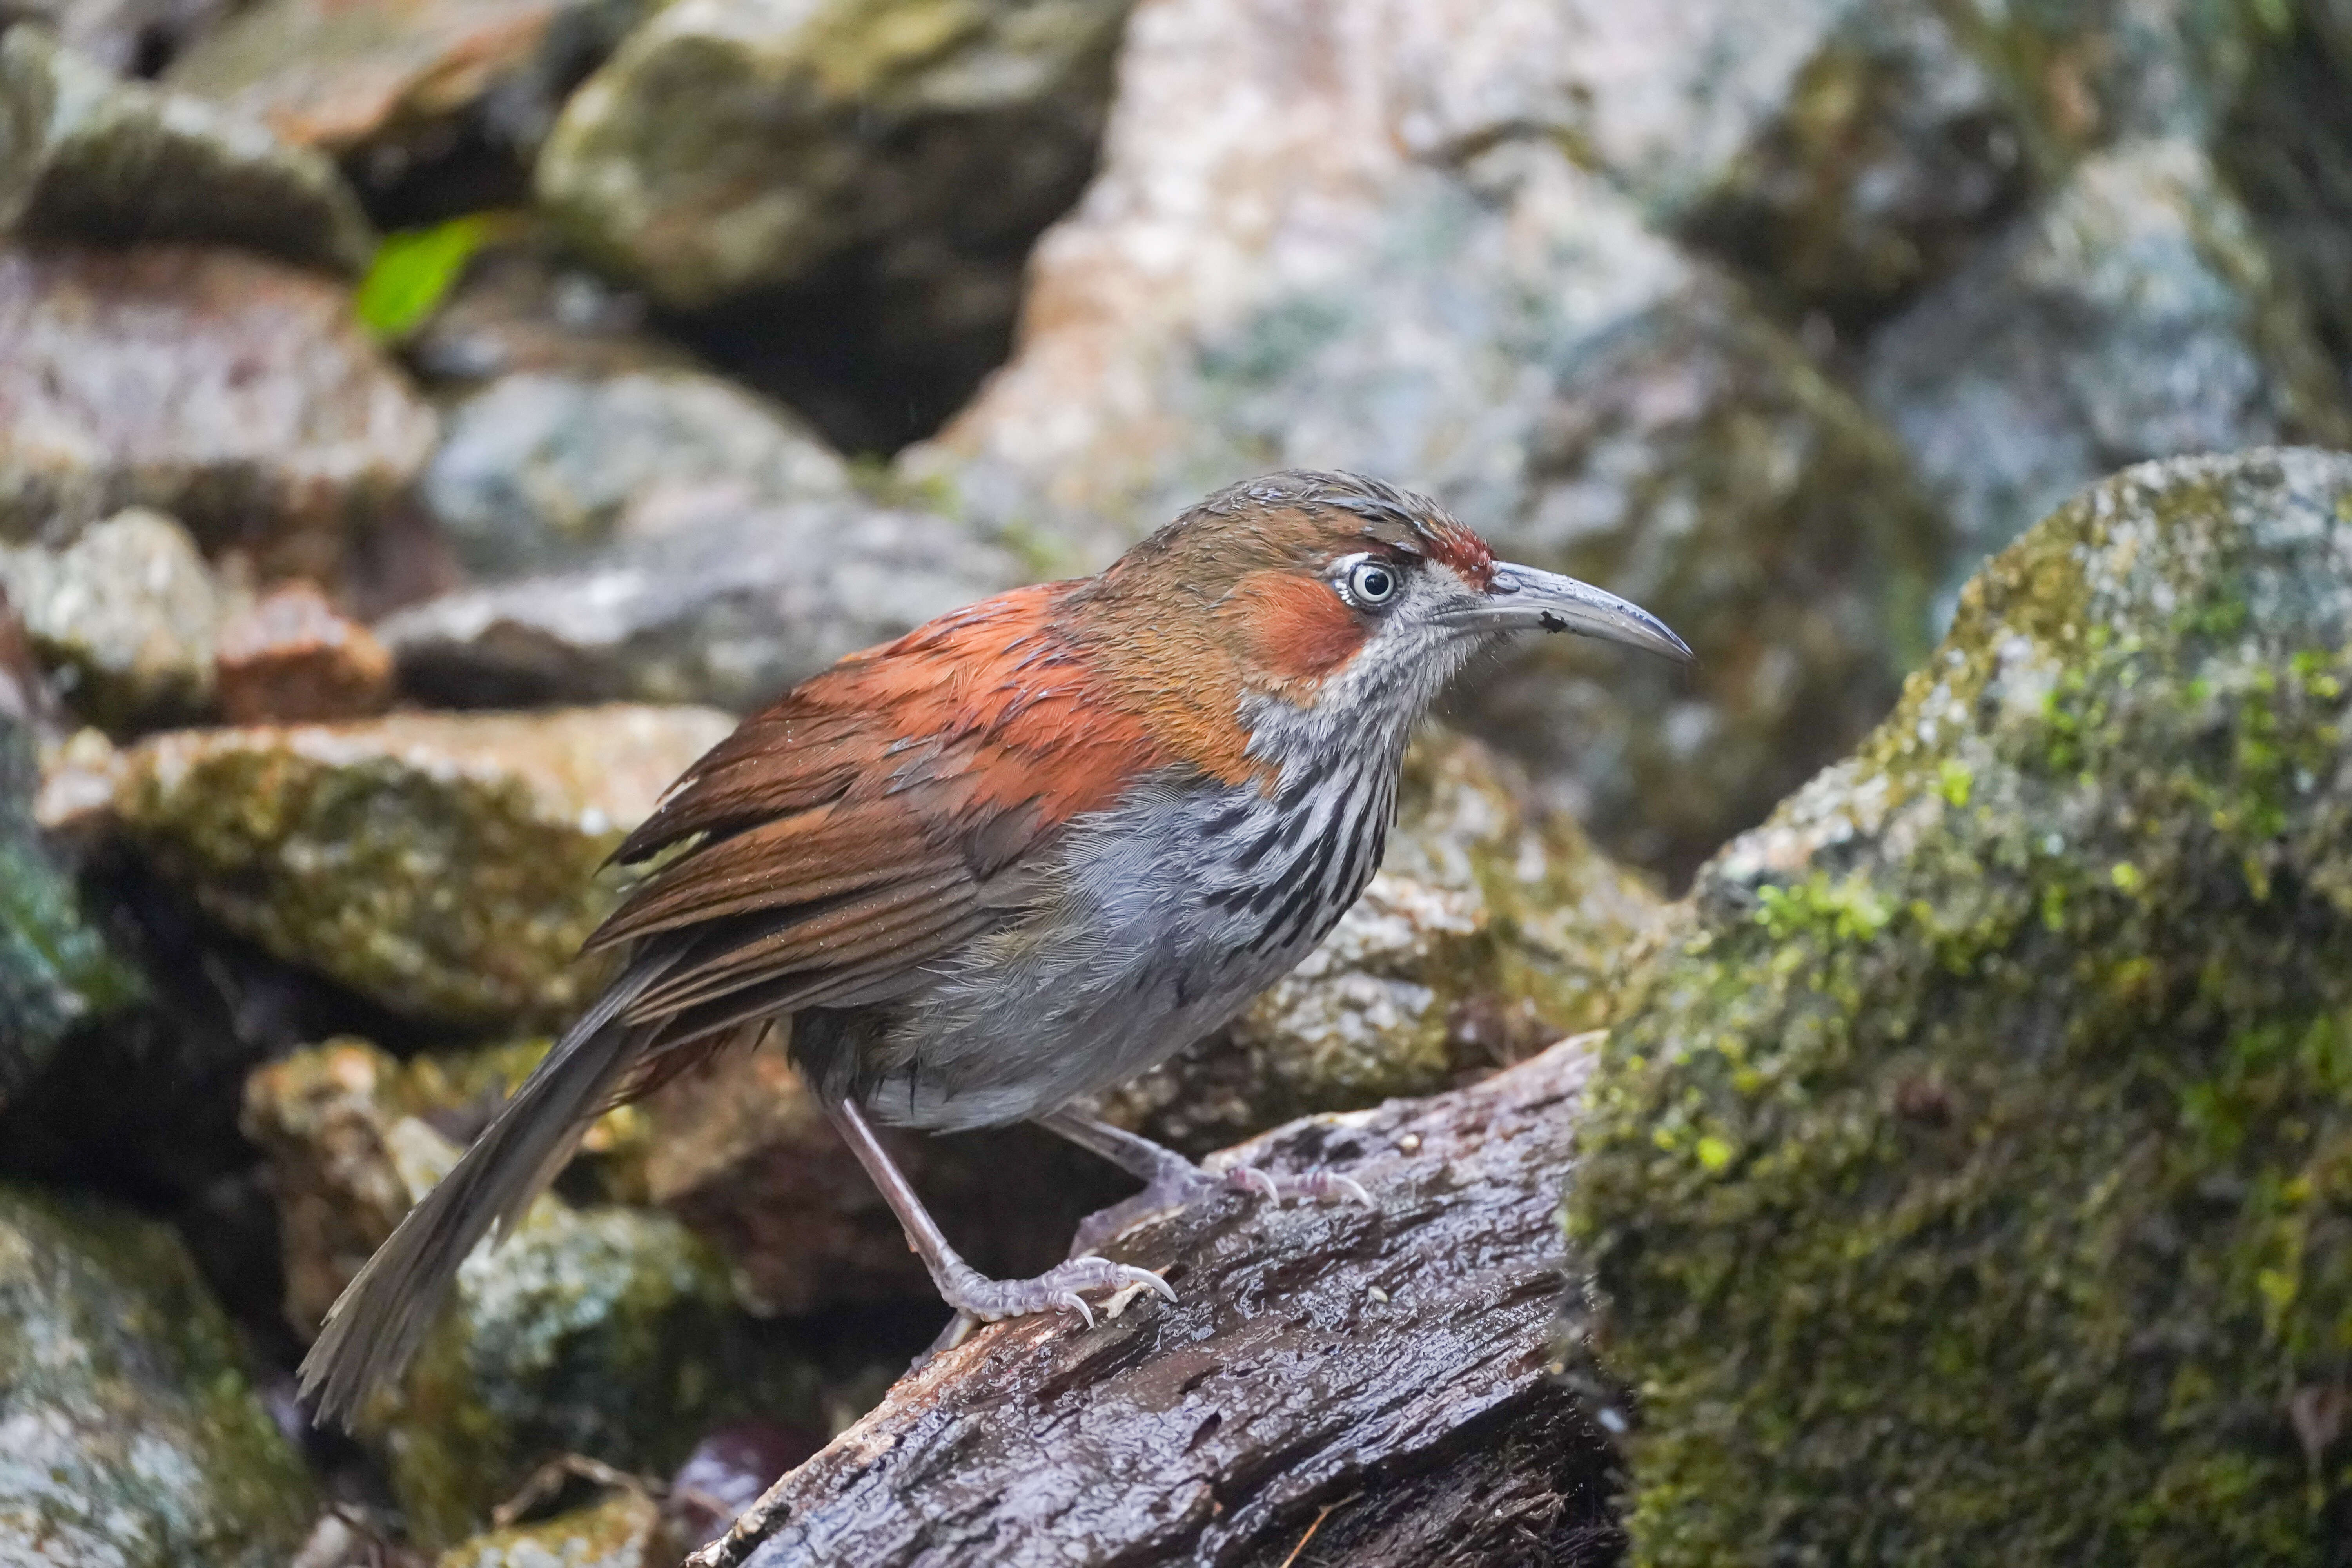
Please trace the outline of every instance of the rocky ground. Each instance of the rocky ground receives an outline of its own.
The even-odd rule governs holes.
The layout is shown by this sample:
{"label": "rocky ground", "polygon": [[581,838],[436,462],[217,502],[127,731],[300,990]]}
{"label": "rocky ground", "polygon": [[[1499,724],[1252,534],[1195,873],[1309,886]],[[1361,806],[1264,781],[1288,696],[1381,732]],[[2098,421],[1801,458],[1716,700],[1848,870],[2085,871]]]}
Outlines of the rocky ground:
{"label": "rocky ground", "polygon": [[[1054,1538],[1133,1563],[1651,1562],[2352,1563],[2352,23],[2334,0],[0,0],[0,1561],[100,1565],[667,1565],[843,1430],[725,1549],[751,1561],[1047,1561]],[[1122,1244],[1201,1282],[1184,1310],[992,1331],[884,1397],[940,1318],[890,1218],[775,1053],[748,1054],[604,1120],[509,1245],[475,1258],[416,1371],[347,1440],[307,1425],[290,1375],[327,1303],[597,983],[571,952],[621,889],[604,857],[730,718],[833,659],[1003,586],[1094,568],[1213,485],[1286,464],[1360,468],[1439,493],[1507,554],[1599,581],[1661,613],[1701,654],[1688,672],[1556,638],[1477,673],[1413,759],[1384,871],[1321,950],[1223,1034],[1103,1099],[1102,1113],[1187,1149],[1358,1147],[1381,1221],[1219,1208]],[[909,1170],[983,1268],[1042,1267],[1121,1180],[1021,1130],[908,1143]],[[1267,1400],[1312,1357],[1341,1422]]]}

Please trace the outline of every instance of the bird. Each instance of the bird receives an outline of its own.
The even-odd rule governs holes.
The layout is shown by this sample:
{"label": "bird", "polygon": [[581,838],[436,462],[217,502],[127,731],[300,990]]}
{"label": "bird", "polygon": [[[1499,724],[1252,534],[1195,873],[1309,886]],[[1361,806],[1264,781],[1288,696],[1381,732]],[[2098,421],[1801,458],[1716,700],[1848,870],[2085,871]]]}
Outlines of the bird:
{"label": "bird", "polygon": [[341,1293],[300,1367],[300,1386],[319,1419],[344,1425],[414,1356],[467,1255],[494,1228],[503,1237],[554,1177],[598,1115],[771,1030],[896,1215],[961,1331],[975,1323],[1062,1309],[1092,1322],[1086,1294],[1136,1286],[1174,1299],[1159,1275],[1083,1250],[1033,1279],[988,1279],[958,1255],[875,1134],[874,1122],[937,1132],[1033,1121],[1143,1180],[1133,1206],[1183,1204],[1223,1185],[1324,1197],[1353,1184],[1250,1172],[1213,1176],[1184,1156],[1073,1108],[1221,1026],[1317,946],[1380,865],[1407,741],[1449,682],[1474,657],[1522,630],[1578,633],[1688,661],[1689,647],[1647,610],[1577,579],[1498,560],[1481,537],[1430,498],[1350,472],[1284,471],[1229,486],[1200,501],[1093,576],[1022,587],[961,608],[821,671],[753,714],[688,769],[614,854],[646,873],[585,944],[619,956],[616,975]]}

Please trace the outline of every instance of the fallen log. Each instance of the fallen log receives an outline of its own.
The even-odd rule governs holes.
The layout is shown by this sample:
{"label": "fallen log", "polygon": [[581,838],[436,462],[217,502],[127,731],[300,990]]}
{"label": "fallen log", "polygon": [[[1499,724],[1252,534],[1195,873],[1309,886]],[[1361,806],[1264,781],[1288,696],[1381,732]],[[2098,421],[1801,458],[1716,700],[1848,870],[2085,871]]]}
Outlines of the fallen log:
{"label": "fallen log", "polygon": [[1141,1221],[1106,1251],[1163,1272],[1179,1301],[1139,1294],[1088,1329],[1058,1313],[990,1326],[900,1381],[877,1408],[777,1483],[722,1536],[688,1559],[689,1568],[1068,1563],[1276,1568],[1411,1563],[1419,1568],[1603,1564],[1618,1556],[1610,1444],[1554,1374],[1554,1334],[1565,1255],[1557,1215],[1570,1121],[1595,1037],[1580,1036],[1467,1089],[1359,1112],[1306,1118],[1212,1158],[1280,1173],[1319,1168],[1360,1181],[1373,1202],[1273,1207],[1234,1194]]}

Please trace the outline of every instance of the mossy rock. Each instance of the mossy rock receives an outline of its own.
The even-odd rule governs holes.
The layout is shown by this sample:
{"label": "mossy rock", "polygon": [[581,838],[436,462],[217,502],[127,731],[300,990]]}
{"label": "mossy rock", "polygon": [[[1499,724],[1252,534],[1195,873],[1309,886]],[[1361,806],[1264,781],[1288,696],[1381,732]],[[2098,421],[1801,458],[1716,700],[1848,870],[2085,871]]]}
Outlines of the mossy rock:
{"label": "mossy rock", "polygon": [[36,653],[51,671],[69,708],[85,721],[119,732],[195,720],[213,705],[215,643],[237,596],[215,583],[194,541],[174,519],[149,509],[133,507],[92,525],[64,549],[0,544],[0,585],[19,613]]}
{"label": "mossy rock", "polygon": [[603,1500],[535,1521],[502,1528],[470,1538],[439,1555],[436,1568],[646,1568],[653,1557],[659,1524],[659,1507],[644,1492],[618,1489]]}
{"label": "mossy rock", "polygon": [[1874,736],[1713,861],[1605,1047],[1568,1205],[1570,1235],[1591,1271],[1601,1363],[1634,1394],[1630,1522],[1639,1563],[2242,1564],[2316,1562],[2352,1528],[2352,1450],[2341,1421],[2352,1370],[2352,458],[2274,449],[2133,468],[2066,505],[2000,555],[1964,591],[1954,631]]}
{"label": "mossy rock", "polygon": [[0,1186],[0,1431],[8,1434],[0,1460],[0,1562],[99,1568],[280,1568],[302,1540],[317,1504],[307,1475],[240,1370],[230,1324],[205,1290],[180,1241],[164,1226],[91,1204],[44,1197],[25,1187]]}
{"label": "mossy rock", "polygon": [[593,993],[601,970],[575,961],[581,944],[615,901],[625,875],[603,863],[672,780],[732,725],[712,709],[616,706],[534,713],[404,714],[362,723],[184,731],[156,737],[124,753],[114,805],[132,843],[214,919],[286,961],[324,974],[395,1011],[416,1017],[483,1029],[561,1025]]}
{"label": "mossy rock", "polygon": [[48,1064],[60,1042],[79,1026],[134,1003],[143,990],[139,974],[117,955],[88,919],[68,868],[47,848],[33,822],[29,805],[37,776],[32,735],[0,709],[0,1108],[13,1099]]}
{"label": "mossy rock", "polygon": [[[245,1082],[240,1129],[270,1159],[286,1279],[285,1317],[299,1334],[313,1337],[330,1307],[407,1211],[412,1198],[394,1152],[398,1124],[412,1117],[460,1145],[478,1134],[545,1054],[551,1042],[542,1037],[455,1052],[423,1053],[404,1062],[362,1039],[341,1038],[291,1053],[257,1068]],[[565,1192],[617,1202],[643,1202],[647,1192],[643,1170],[648,1128],[643,1109],[633,1105],[610,1110],[583,1134],[579,1156],[562,1177]]]}
{"label": "mossy rock", "polygon": [[174,240],[244,247],[330,271],[354,273],[364,268],[376,241],[360,205],[331,159],[318,152],[284,145],[262,126],[192,97],[116,75],[36,26],[18,26],[0,41],[0,122],[14,121],[0,141],[0,228],[36,240],[81,240],[114,245]]}
{"label": "mossy rock", "polygon": [[[755,1321],[739,1307],[729,1271],[716,1253],[666,1214],[614,1205],[577,1208],[543,1195],[509,1240],[479,1248],[462,1265],[449,1310],[398,1387],[379,1394],[363,1413],[362,1431],[382,1454],[414,1540],[442,1546],[473,1531],[545,1460],[575,1454],[627,1470],[667,1474],[713,1426],[749,1417],[815,1421],[816,1374],[782,1326]],[[446,1173],[459,1151],[421,1120],[394,1122],[386,1142],[413,1200]]]}

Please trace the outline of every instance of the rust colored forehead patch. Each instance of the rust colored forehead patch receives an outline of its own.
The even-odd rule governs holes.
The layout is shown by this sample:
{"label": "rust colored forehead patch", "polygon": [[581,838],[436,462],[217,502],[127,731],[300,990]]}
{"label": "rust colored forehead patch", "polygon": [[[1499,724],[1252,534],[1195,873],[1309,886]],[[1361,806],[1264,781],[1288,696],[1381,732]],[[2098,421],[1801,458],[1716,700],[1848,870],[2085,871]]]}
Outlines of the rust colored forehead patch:
{"label": "rust colored forehead patch", "polygon": [[1427,557],[1452,568],[1469,586],[1483,590],[1490,585],[1495,564],[1493,553],[1482,537],[1453,518],[1441,513],[1436,521],[1427,528],[1423,541]]}

